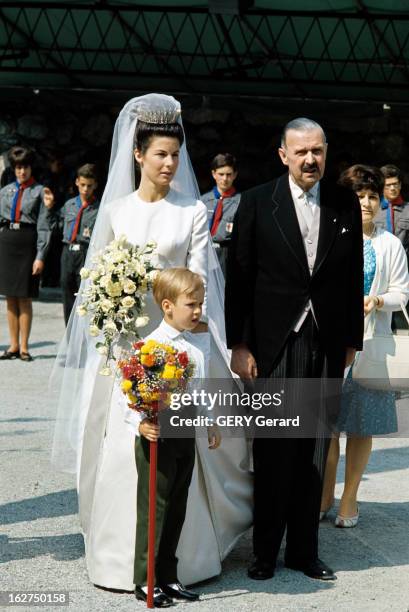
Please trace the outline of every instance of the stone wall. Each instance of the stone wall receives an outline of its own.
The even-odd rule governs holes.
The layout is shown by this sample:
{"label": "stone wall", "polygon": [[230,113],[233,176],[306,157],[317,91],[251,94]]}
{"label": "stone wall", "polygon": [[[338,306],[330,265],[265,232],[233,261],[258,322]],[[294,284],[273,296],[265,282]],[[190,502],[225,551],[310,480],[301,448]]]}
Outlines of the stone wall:
{"label": "stone wall", "polygon": [[[239,160],[239,177],[238,186],[243,189],[268,180],[273,176],[280,174],[283,169],[276,153],[282,126],[292,117],[306,114],[321,122],[327,132],[329,144],[328,173],[336,177],[339,168],[358,162],[381,165],[387,163],[395,163],[404,171],[407,186],[409,182],[409,117],[401,112],[400,116],[380,110],[370,115],[363,106],[359,108],[322,106],[318,109],[301,103],[298,108],[277,104],[271,107],[264,101],[264,107],[242,103],[240,108],[229,110],[220,102],[211,100],[212,108],[208,105],[192,108],[185,104],[183,116],[189,150],[201,190],[205,192],[211,185],[208,166],[211,158],[219,152],[232,152]],[[45,165],[47,152],[56,149],[61,153],[66,170],[73,172],[80,165],[87,162],[96,162],[99,166],[103,185],[109,159],[112,131],[120,106],[86,102],[53,104],[31,98],[29,102],[3,102],[0,106],[0,167],[5,164],[7,149],[16,144],[28,144],[37,151],[41,165]]]}

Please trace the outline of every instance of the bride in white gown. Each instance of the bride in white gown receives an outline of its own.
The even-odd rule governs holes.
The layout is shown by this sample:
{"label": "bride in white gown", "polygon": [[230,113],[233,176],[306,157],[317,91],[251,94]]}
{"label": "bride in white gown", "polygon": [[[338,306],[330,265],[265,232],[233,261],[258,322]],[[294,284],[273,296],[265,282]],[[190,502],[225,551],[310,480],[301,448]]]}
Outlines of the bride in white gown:
{"label": "bride in white gown", "polygon": [[[156,242],[157,267],[185,266],[202,275],[207,285],[206,303],[211,335],[210,376],[216,378],[230,377],[224,340],[222,301],[222,284],[209,237],[206,207],[196,197],[197,190],[183,138],[179,103],[171,97],[152,94],[131,100],[122,110],[115,127],[109,175],[88,257],[113,239],[125,234],[130,242],[141,246],[152,240]],[[75,316],[70,326],[65,375],[53,449],[54,463],[68,469],[75,458],[78,481],[80,522],[84,535],[87,567],[90,579],[95,584],[109,588],[133,590],[133,567],[135,539],[137,475],[134,456],[134,434],[124,420],[123,397],[117,382],[98,374],[100,360],[91,340],[82,336],[87,332]],[[186,517],[177,553],[179,579],[187,585],[220,574],[222,561],[252,521],[252,485],[246,441],[244,437],[223,439],[220,449],[212,453],[208,451],[206,438],[197,437],[195,466],[189,493]],[[148,294],[146,309],[151,321],[142,333],[147,336],[160,322],[161,313]],[[133,193],[133,147],[141,172],[139,188]],[[67,417],[67,393],[72,397],[73,383],[76,390],[73,412]],[[84,350],[76,350],[71,346],[80,341]]]}

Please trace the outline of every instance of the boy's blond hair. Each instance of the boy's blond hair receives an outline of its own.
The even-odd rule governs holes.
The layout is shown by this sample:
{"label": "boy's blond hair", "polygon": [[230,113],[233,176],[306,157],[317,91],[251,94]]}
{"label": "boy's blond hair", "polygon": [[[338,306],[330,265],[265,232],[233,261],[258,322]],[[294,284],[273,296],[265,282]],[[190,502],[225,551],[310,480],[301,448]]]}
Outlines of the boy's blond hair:
{"label": "boy's blond hair", "polygon": [[167,299],[174,303],[180,295],[184,294],[190,296],[200,290],[204,290],[204,283],[202,277],[198,274],[193,272],[186,268],[180,267],[176,268],[167,268],[158,273],[153,283],[153,295],[156,302],[160,308],[164,299]]}

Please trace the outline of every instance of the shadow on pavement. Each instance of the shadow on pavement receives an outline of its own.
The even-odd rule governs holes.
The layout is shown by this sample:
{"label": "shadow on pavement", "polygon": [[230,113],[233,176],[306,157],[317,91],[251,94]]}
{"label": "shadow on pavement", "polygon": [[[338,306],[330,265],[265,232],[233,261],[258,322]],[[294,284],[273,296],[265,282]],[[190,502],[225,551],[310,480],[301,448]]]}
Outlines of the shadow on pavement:
{"label": "shadow on pavement", "polygon": [[0,536],[1,563],[18,560],[29,559],[45,555],[51,555],[55,560],[64,561],[76,560],[84,556],[84,551],[83,536],[79,533],[65,535],[37,537],[8,538],[8,536]]}
{"label": "shadow on pavement", "polygon": [[0,419],[0,423],[26,423],[30,422],[49,421],[54,421],[54,419],[45,417],[15,417],[17,418],[5,419]]}
{"label": "shadow on pavement", "polygon": [[[56,346],[58,342],[46,341],[41,341],[39,342],[34,342],[29,344],[29,350],[31,351],[32,349],[45,347],[48,346]],[[0,345],[0,350],[5,350],[8,348],[9,344],[2,344],[4,345]]]}
{"label": "shadow on pavement", "polygon": [[[403,470],[407,469],[409,465],[409,446],[397,447],[382,449],[376,449],[372,450],[369,461],[363,476],[363,481],[368,474],[382,473],[386,471]],[[337,473],[337,483],[344,483],[345,455],[341,455]]]}
{"label": "shadow on pavement", "polygon": [[[408,564],[409,554],[409,531],[407,527],[407,518],[409,514],[409,502],[391,502],[387,503],[375,502],[359,502],[360,516],[358,524],[355,528],[349,529],[335,528],[334,523],[336,510],[332,509],[327,518],[321,523],[320,532],[320,556],[336,571],[360,571],[375,567],[391,567]],[[336,500],[336,508],[340,501]]]}
{"label": "shadow on pavement", "polygon": [[75,489],[71,489],[36,497],[29,498],[20,501],[7,503],[0,506],[0,524],[4,525],[30,521],[43,518],[48,518],[64,516],[75,514],[78,512],[77,493]]}

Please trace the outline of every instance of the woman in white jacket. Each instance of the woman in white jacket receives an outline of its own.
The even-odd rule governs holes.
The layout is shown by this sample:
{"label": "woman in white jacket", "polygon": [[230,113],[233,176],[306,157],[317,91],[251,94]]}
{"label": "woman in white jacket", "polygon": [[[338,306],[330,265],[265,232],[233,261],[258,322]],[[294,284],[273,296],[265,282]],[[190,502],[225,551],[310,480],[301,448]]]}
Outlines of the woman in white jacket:
{"label": "woman in white jacket", "polygon": [[[409,280],[407,258],[400,240],[386,230],[376,227],[374,220],[378,212],[383,191],[383,176],[377,168],[360,165],[354,165],[342,173],[339,183],[355,191],[360,200],[362,215],[364,247],[364,291],[363,304],[365,315],[365,332],[374,321],[376,334],[391,334],[391,322],[392,312],[400,310],[402,302],[406,304],[409,294]],[[345,431],[347,436],[344,489],[335,522],[337,527],[355,527],[359,517],[357,498],[358,489],[371,452],[373,435],[383,435],[396,432],[398,428],[394,392],[374,391],[365,388],[352,380],[352,368],[344,384],[338,427],[339,431]],[[339,437],[334,437],[331,442],[327,461],[321,509],[321,519],[325,517],[333,504],[337,468],[339,457]]]}

